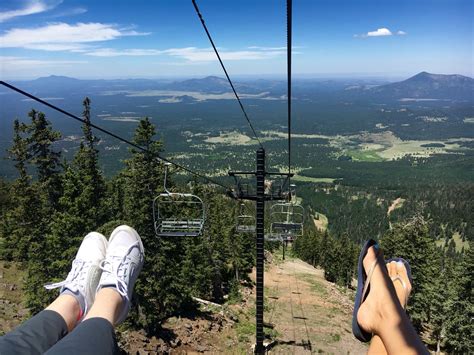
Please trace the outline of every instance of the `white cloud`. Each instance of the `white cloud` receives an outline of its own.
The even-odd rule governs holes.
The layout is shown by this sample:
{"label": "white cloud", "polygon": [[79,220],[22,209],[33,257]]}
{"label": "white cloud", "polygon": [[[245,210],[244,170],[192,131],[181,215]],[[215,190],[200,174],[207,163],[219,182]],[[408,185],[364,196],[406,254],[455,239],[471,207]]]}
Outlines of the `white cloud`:
{"label": "white cloud", "polygon": [[53,18],[64,17],[78,15],[83,14],[87,12],[87,9],[83,7],[77,7],[73,8],[67,9],[66,10],[59,12],[48,17]]}
{"label": "white cloud", "polygon": [[359,38],[376,37],[380,37],[397,35],[402,36],[400,35],[404,35],[408,34],[404,31],[400,30],[395,33],[394,33],[387,28],[383,27],[384,28],[378,28],[378,29],[374,31],[370,31],[364,34],[358,34],[354,35],[354,37]]}
{"label": "white cloud", "polygon": [[0,12],[0,23],[13,19],[17,17],[25,16],[39,13],[44,12],[57,6],[62,1],[57,1],[54,3],[48,4],[42,1],[31,1],[23,8],[19,9]]}
{"label": "white cloud", "polygon": [[[192,62],[207,62],[217,60],[217,58],[214,52],[211,48],[207,49],[202,49],[194,47],[188,47],[186,48],[175,48],[164,50],[163,53],[173,57],[177,57]],[[281,50],[258,51],[254,50],[236,51],[220,50],[219,53],[222,59],[227,61],[238,60],[258,60],[274,58],[285,54],[285,51]]]}
{"label": "white cloud", "polygon": [[12,71],[17,70],[32,69],[40,67],[48,67],[69,66],[86,63],[88,62],[83,61],[56,60],[40,60],[27,58],[23,57],[7,56],[0,56],[0,62],[2,65],[2,70]]}
{"label": "white cloud", "polygon": [[6,33],[0,36],[0,47],[7,48],[21,48],[62,51],[67,50],[79,50],[84,47],[83,43],[89,43],[113,40],[125,36],[131,36],[146,35],[150,33],[141,33],[128,29],[121,29],[114,25],[98,23],[79,23],[72,25],[65,23],[53,23],[45,26],[31,29],[20,28],[16,28],[6,31]]}
{"label": "white cloud", "polygon": [[129,56],[150,56],[159,55],[163,54],[163,51],[154,49],[130,49],[118,50],[110,48],[101,48],[93,50],[86,51],[85,55],[100,57],[106,57]]}
{"label": "white cloud", "polygon": [[[153,56],[164,55],[182,59],[186,61],[195,63],[215,61],[217,58],[212,48],[206,48],[186,47],[184,48],[174,48],[162,50],[154,49],[125,49],[119,50],[111,48],[100,48],[88,50],[83,50],[84,54],[91,56],[102,57],[135,56]],[[222,59],[227,61],[238,60],[260,60],[273,58],[285,54],[286,52],[282,50],[267,50],[263,51],[257,50],[251,50],[233,51],[220,49],[219,53]]]}
{"label": "white cloud", "polygon": [[389,29],[385,28],[380,28],[375,31],[370,31],[365,35],[368,37],[372,37],[387,36],[391,36],[392,34],[392,33]]}

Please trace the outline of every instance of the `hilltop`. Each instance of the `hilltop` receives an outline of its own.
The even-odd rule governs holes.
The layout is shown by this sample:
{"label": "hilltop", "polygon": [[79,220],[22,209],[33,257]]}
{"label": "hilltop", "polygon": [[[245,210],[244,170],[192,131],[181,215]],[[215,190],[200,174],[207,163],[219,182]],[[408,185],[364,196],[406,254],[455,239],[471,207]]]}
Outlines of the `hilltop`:
{"label": "hilltop", "polygon": [[421,72],[403,81],[374,87],[367,91],[365,95],[373,95],[379,97],[402,99],[442,99],[465,100],[472,100],[474,97],[474,79],[469,77],[456,74],[450,75],[434,74],[426,72]]}

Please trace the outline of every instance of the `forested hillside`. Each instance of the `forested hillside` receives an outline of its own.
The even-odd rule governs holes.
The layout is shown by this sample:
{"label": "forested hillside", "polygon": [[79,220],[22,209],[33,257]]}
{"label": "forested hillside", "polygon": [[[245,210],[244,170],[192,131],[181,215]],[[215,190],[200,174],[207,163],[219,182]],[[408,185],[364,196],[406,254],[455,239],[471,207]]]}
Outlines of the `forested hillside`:
{"label": "forested hillside", "polygon": [[[61,280],[65,277],[82,238],[90,231],[96,230],[107,235],[119,224],[128,224],[137,229],[145,244],[145,265],[136,287],[135,308],[127,326],[146,330],[147,334],[155,334],[165,319],[196,308],[193,296],[219,303],[238,294],[242,279],[246,281],[254,265],[254,239],[252,235],[235,233],[235,224],[239,204],[225,195],[223,190],[195,179],[177,178],[174,170],[168,182],[172,190],[190,192],[202,197],[206,206],[206,223],[203,236],[199,238],[156,238],[153,224],[152,200],[163,189],[164,167],[155,155],[164,150],[164,143],[158,139],[160,133],[147,117],[140,120],[133,135],[133,143],[147,148],[147,152],[131,149],[122,170],[108,178],[99,167],[99,138],[91,131],[90,99],[83,101],[84,124],[79,146],[72,159],[66,160],[57,144],[61,137],[43,113],[31,110],[26,121],[15,120],[13,127],[13,141],[8,151],[8,157],[14,164],[17,176],[14,181],[0,180],[0,259],[21,263],[26,270],[25,294],[27,306],[32,314],[40,311],[56,294],[46,291],[43,286],[46,282]],[[408,157],[395,162],[388,162],[378,165],[374,174],[368,172],[370,164],[341,159],[306,171],[311,178],[344,175],[343,182],[334,184],[298,182],[300,196],[306,209],[305,233],[294,242],[294,254],[314,266],[322,267],[326,279],[345,288],[352,287],[360,243],[369,237],[379,239],[387,257],[400,256],[410,261],[414,276],[414,288],[408,310],[413,321],[425,342],[433,348],[460,353],[472,353],[472,282],[473,278],[472,211],[473,185],[465,171],[459,180],[465,179],[466,184],[450,184],[448,180],[458,170],[446,171],[443,176],[435,177],[429,168],[423,168],[424,160]],[[318,231],[311,220],[316,212],[327,216],[329,222],[327,231]],[[450,236],[457,232],[465,242],[463,248],[457,248]],[[407,169],[414,164],[421,166],[418,177],[411,176]],[[438,164],[449,167],[449,158],[442,156],[432,158]],[[390,208],[396,199],[403,200],[403,208]],[[436,240],[447,240],[440,247]],[[337,169],[337,165],[345,165],[345,170]],[[396,173],[391,173],[401,167],[407,168]]]}
{"label": "forested hillside", "polygon": [[[253,240],[249,237],[234,234],[236,204],[215,188],[195,182],[179,187],[189,192],[199,193],[208,207],[204,237],[193,239],[156,238],[152,220],[152,200],[161,191],[163,183],[163,165],[152,155],[162,149],[162,143],[155,140],[156,130],[147,118],[141,120],[135,132],[133,141],[138,145],[147,147],[150,153],[143,153],[132,149],[130,158],[125,162],[126,168],[111,179],[105,179],[98,167],[97,140],[87,123],[83,127],[83,137],[80,147],[72,161],[64,161],[54,145],[61,135],[50,124],[43,113],[32,110],[29,114],[30,122],[26,124],[14,121],[14,140],[9,152],[9,158],[13,160],[19,176],[13,183],[1,181],[1,259],[22,262],[27,269],[26,291],[27,303],[31,313],[36,313],[55,297],[55,293],[46,291],[43,286],[47,282],[59,280],[65,277],[82,238],[90,231],[97,230],[107,235],[119,224],[126,223],[135,227],[144,241],[146,249],[146,262],[136,289],[140,313],[133,318],[134,323],[150,331],[156,330],[161,320],[188,307],[192,307],[192,295],[215,301],[221,302],[241,276],[246,277],[253,265]],[[89,99],[84,100],[84,118],[89,122]]]}

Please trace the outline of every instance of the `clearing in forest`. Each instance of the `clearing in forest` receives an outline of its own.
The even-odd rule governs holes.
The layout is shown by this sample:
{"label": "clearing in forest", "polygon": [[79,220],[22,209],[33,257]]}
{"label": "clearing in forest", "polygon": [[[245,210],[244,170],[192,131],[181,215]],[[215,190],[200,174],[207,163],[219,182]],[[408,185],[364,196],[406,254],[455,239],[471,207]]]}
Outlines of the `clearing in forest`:
{"label": "clearing in forest", "polygon": [[313,220],[315,227],[320,231],[326,231],[328,224],[328,218],[323,214],[316,212],[314,217]]}
{"label": "clearing in forest", "polygon": [[395,209],[400,208],[402,207],[404,202],[405,202],[405,199],[398,197],[399,198],[395,199],[389,207],[387,211],[387,216],[389,216],[391,212],[393,212]]}

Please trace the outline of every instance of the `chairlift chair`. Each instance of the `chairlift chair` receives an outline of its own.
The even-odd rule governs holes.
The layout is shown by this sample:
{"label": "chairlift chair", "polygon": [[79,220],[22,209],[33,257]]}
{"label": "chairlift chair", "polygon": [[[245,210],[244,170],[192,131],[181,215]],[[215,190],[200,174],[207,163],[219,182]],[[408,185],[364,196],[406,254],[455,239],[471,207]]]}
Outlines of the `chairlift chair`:
{"label": "chairlift chair", "polygon": [[256,230],[255,221],[255,217],[250,215],[245,215],[243,210],[245,206],[243,203],[240,206],[240,212],[238,216],[237,215],[237,220],[236,231],[239,233],[254,233]]}
{"label": "chairlift chair", "polygon": [[204,203],[198,196],[188,193],[177,193],[168,191],[167,186],[167,178],[169,163],[165,163],[164,192],[159,194],[153,201],[153,207],[154,227],[156,236],[161,237],[197,237],[201,235],[204,227],[205,217]]}
{"label": "chairlift chair", "polygon": [[282,242],[284,240],[282,236],[281,235],[273,234],[266,234],[264,237],[265,241],[272,242]]}
{"label": "chairlift chair", "polygon": [[303,236],[304,209],[301,205],[297,205],[292,203],[277,203],[272,206],[270,212],[271,224],[270,226],[271,234],[276,235],[282,235],[294,237]]}

